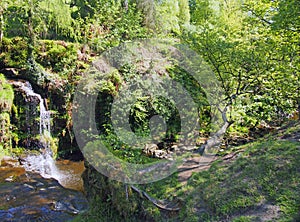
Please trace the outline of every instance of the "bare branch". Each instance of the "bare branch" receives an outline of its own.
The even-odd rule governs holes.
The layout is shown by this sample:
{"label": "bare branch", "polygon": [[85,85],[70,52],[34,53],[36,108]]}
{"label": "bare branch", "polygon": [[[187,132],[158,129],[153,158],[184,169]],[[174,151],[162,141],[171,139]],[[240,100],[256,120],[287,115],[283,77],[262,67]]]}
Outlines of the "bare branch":
{"label": "bare branch", "polygon": [[160,209],[168,211],[179,211],[180,209],[178,205],[178,202],[174,203],[168,202],[162,200],[158,200],[153,198],[148,194],[146,192],[142,191],[136,187],[132,185],[131,186],[132,190],[133,190],[138,193],[142,197],[144,197],[154,204],[154,205]]}

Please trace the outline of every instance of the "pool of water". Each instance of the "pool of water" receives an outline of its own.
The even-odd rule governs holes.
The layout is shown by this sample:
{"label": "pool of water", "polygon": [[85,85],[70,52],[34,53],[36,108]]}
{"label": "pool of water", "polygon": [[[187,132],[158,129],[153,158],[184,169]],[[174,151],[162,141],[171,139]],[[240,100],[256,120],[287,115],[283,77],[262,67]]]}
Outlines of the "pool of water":
{"label": "pool of water", "polygon": [[18,160],[9,159],[11,160],[3,162],[0,168],[0,215],[1,221],[53,221],[60,222],[72,220],[79,214],[87,210],[88,206],[88,203],[84,195],[81,175],[84,170],[84,166],[83,162],[74,162],[66,160],[55,161],[55,165],[60,175],[58,179],[50,178],[45,178],[36,172],[30,171],[26,171],[24,165],[21,165]]}

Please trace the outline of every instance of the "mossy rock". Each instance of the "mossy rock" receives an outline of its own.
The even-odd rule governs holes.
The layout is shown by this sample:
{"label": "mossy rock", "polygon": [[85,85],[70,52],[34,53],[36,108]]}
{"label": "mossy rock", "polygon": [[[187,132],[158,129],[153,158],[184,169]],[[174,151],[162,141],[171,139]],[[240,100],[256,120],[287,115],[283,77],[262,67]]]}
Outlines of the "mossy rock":
{"label": "mossy rock", "polygon": [[10,112],[13,103],[14,97],[14,93],[12,88],[10,84],[8,84],[4,76],[5,75],[0,74],[0,112]]}
{"label": "mossy rock", "polygon": [[123,221],[127,221],[126,218],[132,218],[137,215],[141,212],[141,205],[140,200],[136,194],[132,192],[132,190],[124,184],[113,180],[111,180],[98,172],[90,165],[86,163],[86,170],[83,175],[84,181],[85,190],[87,194],[88,198],[94,202],[94,204],[101,204],[105,203],[106,209],[114,209],[115,218],[123,219]]}
{"label": "mossy rock", "polygon": [[0,146],[1,144],[3,148],[10,149],[11,147],[11,139],[10,122],[10,117],[8,113],[0,113]]}

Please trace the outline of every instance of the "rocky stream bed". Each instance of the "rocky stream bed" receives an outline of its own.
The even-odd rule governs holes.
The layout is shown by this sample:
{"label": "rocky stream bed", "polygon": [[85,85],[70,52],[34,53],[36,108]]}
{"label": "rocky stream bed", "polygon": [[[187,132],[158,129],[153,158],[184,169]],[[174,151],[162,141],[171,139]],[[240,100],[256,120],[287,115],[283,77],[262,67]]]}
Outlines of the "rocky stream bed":
{"label": "rocky stream bed", "polygon": [[[80,163],[68,161],[60,161],[55,163],[60,173],[61,177],[59,180],[52,178],[44,178],[38,173],[26,171],[24,165],[21,165],[17,159],[7,158],[3,158],[0,169],[0,215],[1,221],[53,221],[60,222],[72,220],[75,217],[88,209],[88,203],[84,195],[81,178],[80,176],[84,168],[83,163]],[[64,188],[61,184],[65,186]]]}

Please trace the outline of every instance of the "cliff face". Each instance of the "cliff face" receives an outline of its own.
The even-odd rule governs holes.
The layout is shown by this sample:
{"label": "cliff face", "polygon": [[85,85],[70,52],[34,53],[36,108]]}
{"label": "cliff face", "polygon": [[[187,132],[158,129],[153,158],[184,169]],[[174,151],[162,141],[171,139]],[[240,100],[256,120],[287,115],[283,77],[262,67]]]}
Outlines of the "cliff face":
{"label": "cliff face", "polygon": [[[82,159],[81,153],[79,151],[71,129],[72,128],[71,117],[71,91],[74,86],[70,85],[67,80],[63,80],[58,75],[45,72],[42,68],[40,68],[31,73],[27,71],[15,69],[5,69],[0,72],[4,73],[1,78],[1,101],[0,105],[1,117],[1,143],[6,146],[13,147],[22,147],[26,148],[30,146],[33,149],[38,149],[42,145],[38,143],[40,110],[39,109],[40,99],[35,95],[26,95],[26,92],[21,88],[19,83],[25,84],[29,84],[33,91],[42,98],[45,107],[51,114],[51,133],[58,149],[58,155],[65,158]],[[5,79],[4,75],[11,80],[8,81]]]}
{"label": "cliff face", "polygon": [[[75,86],[75,78],[81,71],[83,62],[77,60],[77,46],[73,43],[68,44],[62,41],[39,41],[36,47],[34,60],[27,58],[27,44],[25,40],[18,37],[10,39],[4,38],[0,46],[1,50],[0,59],[0,72],[8,79],[12,81],[26,81],[30,83],[34,92],[40,95],[43,100],[47,110],[51,111],[51,133],[53,138],[53,142],[58,148],[58,156],[65,158],[82,159],[82,155],[78,148],[72,132],[71,107],[72,92]],[[5,119],[6,125],[10,125],[13,136],[11,137],[12,141],[11,145],[14,147],[27,147],[29,141],[37,149],[40,145],[34,135],[38,135],[38,121],[37,112],[39,112],[38,101],[33,98],[27,102],[23,91],[17,86],[14,86],[15,96],[11,98],[9,107],[7,101],[1,100],[1,110],[5,109],[6,117],[3,116],[0,118]],[[7,116],[10,116],[10,124]]]}

